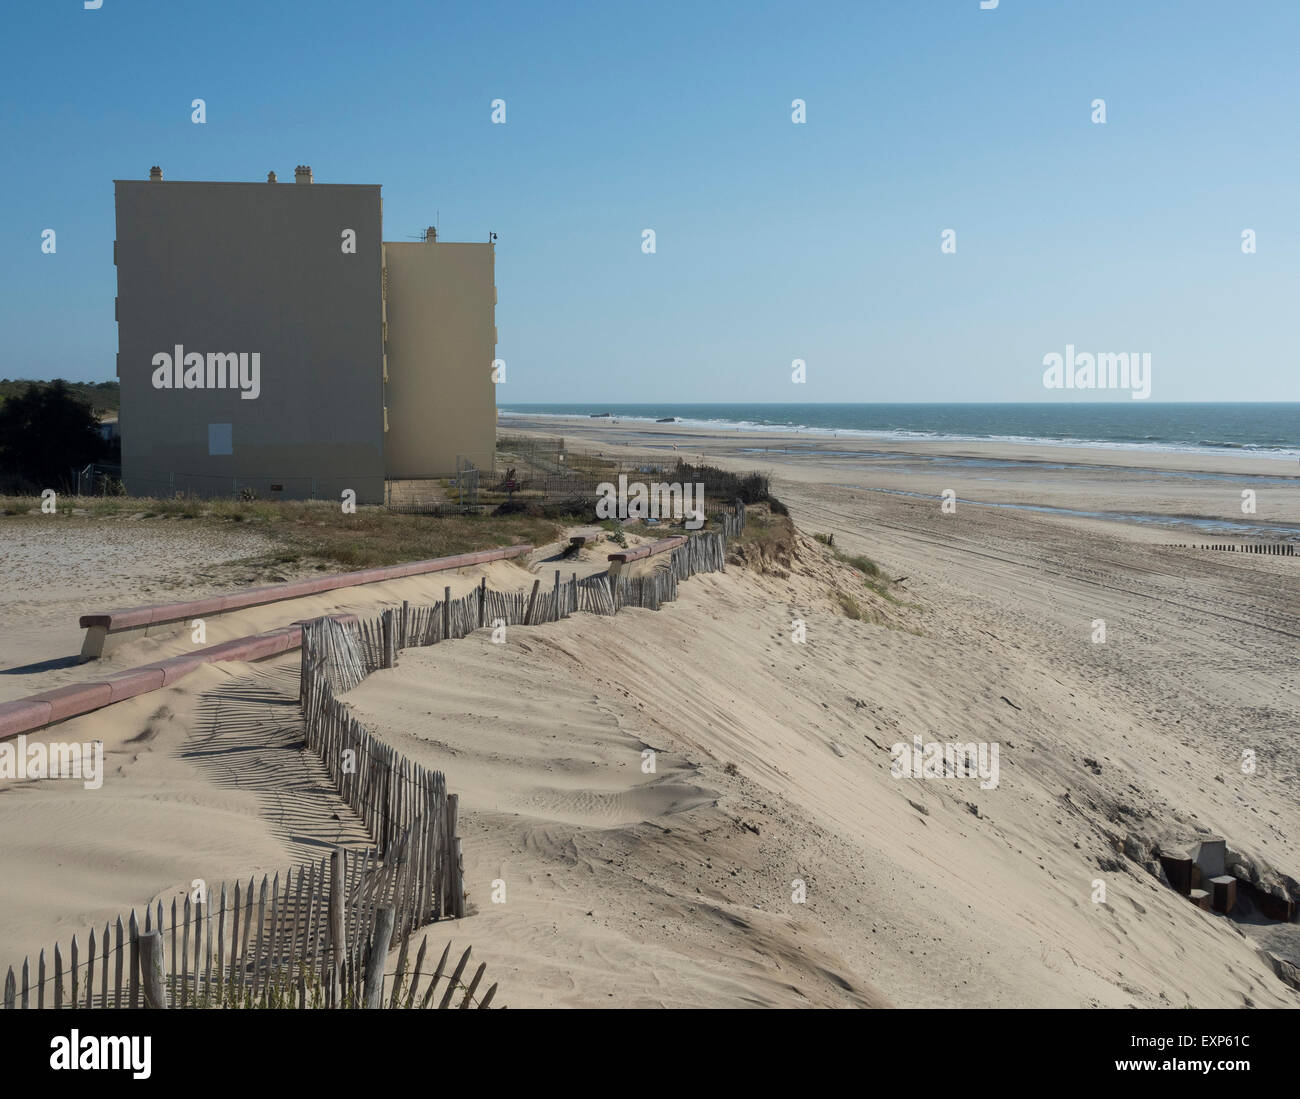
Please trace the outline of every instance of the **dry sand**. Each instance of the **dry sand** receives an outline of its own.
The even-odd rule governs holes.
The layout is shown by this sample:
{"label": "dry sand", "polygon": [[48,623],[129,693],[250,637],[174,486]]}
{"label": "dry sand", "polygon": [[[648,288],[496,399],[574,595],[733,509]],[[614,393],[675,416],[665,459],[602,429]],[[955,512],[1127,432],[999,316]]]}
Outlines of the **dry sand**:
{"label": "dry sand", "polygon": [[[104,659],[88,666],[78,659],[84,633],[78,624],[81,613],[192,598],[322,574],[307,563],[269,568],[246,563],[244,559],[273,552],[278,545],[265,535],[224,527],[189,528],[120,520],[45,520],[25,517],[5,520],[0,529],[0,560],[6,579],[0,604],[0,701],[94,678],[325,613],[350,612],[401,601],[426,602],[441,599],[446,585],[459,597],[486,574],[491,584],[512,589],[524,584],[524,574],[516,563],[502,562],[483,570],[442,573],[356,588],[346,588],[313,597],[205,617],[205,640],[195,641],[188,621],[112,636]],[[540,546],[535,556],[546,556],[553,548]]]}
{"label": "dry sand", "polygon": [[254,583],[275,582],[274,575],[265,578],[235,563],[278,548],[262,534],[240,529],[214,530],[160,522],[104,521],[56,516],[6,517],[0,527],[0,624],[0,702],[86,678],[75,671],[83,634],[78,624],[81,613],[183,598],[196,598]]}
{"label": "dry sand", "polygon": [[[653,616],[636,612],[613,623],[576,619],[494,648],[481,640],[409,654],[402,668],[375,676],[350,696],[376,728],[390,729],[410,755],[447,770],[464,800],[477,948],[522,1004],[891,1003],[907,1006],[1296,1005],[1297,997],[1255,953],[1260,942],[1298,961],[1292,925],[1247,927],[1195,910],[1122,853],[1123,844],[1212,833],[1293,878],[1299,875],[1295,731],[1300,695],[1294,664],[1300,606],[1295,559],[1217,555],[1162,546],[1194,535],[1152,527],[970,505],[943,516],[936,501],[840,487],[850,484],[937,495],[936,483],[846,460],[764,457],[804,532],[833,531],[842,549],[869,554],[905,583],[912,609],[885,608],[896,628],[845,620],[829,600],[818,547],[806,542],[792,576],[758,579],[741,571],[685,584],[682,601]],[[1068,461],[1094,469],[1046,483],[1036,469],[1000,472],[1002,501],[1088,509],[1109,485],[1125,485],[1134,511],[1239,517],[1239,474],[1290,477],[1275,463],[1167,454],[1140,471],[1146,455],[1070,452]],[[912,739],[999,741],[1003,774],[998,788],[890,777],[888,747]],[[656,448],[666,428],[563,424],[565,436],[594,450]],[[1269,491],[1267,522],[1300,522],[1295,480]],[[695,435],[702,452],[740,469],[755,464],[735,443]],[[938,473],[966,501],[989,487],[986,469]],[[661,750],[658,775],[642,775],[638,762],[646,744]],[[1168,487],[1165,469],[1223,474]],[[806,648],[789,643],[793,617],[809,623]],[[789,901],[795,877],[810,884],[806,906]],[[1014,448],[986,446],[975,457],[1025,457]],[[1254,749],[1259,770],[1242,774],[1242,749]],[[489,902],[494,880],[506,883],[506,904]],[[1095,619],[1107,621],[1107,643],[1092,643]],[[1093,903],[1096,880],[1107,884],[1107,903]]]}
{"label": "dry sand", "polygon": [[[955,516],[939,512],[939,487],[952,487],[960,499],[1090,510],[1233,517],[1242,475],[1262,476],[1259,519],[1300,525],[1300,492],[1290,470],[1256,460],[1047,450],[1050,468],[933,463],[943,448],[877,458],[744,453],[755,439],[580,421],[541,428],[597,448],[658,449],[670,438],[735,468],[767,467],[804,536],[789,566],[693,578],[667,608],[512,629],[500,646],[484,630],[462,641],[403,653],[398,669],[377,673],[347,696],[371,727],[417,761],[443,769],[461,800],[470,916],[445,934],[472,946],[510,1006],[784,1005],[1009,1006],[1296,1006],[1300,999],[1256,952],[1261,942],[1297,959],[1291,925],[1242,925],[1194,908],[1121,852],[1125,841],[1212,832],[1292,878],[1300,877],[1297,764],[1299,561],[1170,549],[1163,542],[1213,540],[1157,527],[961,503]],[[111,753],[110,782],[93,794],[50,782],[0,790],[0,825],[13,840],[0,855],[0,943],[10,958],[189,881],[284,867],[347,832],[347,822],[292,739],[294,659],[208,669],[173,688],[58,727],[60,738],[102,737]],[[889,746],[913,738],[998,742],[1000,783],[892,778]],[[806,535],[824,531],[906,580],[886,604]],[[346,598],[320,609],[354,609],[369,599],[438,598],[445,580]],[[305,615],[298,607],[232,615],[229,637]],[[852,589],[876,621],[846,619],[832,594]],[[142,638],[123,667],[187,642]],[[493,586],[520,587],[529,580],[517,566],[493,565]],[[1022,458],[1005,446],[950,445],[952,454]],[[807,623],[807,645],[791,643],[793,619]],[[1168,477],[1180,470],[1224,474],[1223,480]],[[1256,751],[1258,771],[1242,774],[1242,749]],[[1096,618],[1108,624],[1105,644],[1091,642]],[[794,880],[806,883],[806,904],[791,901]],[[533,561],[547,583],[555,563]]]}
{"label": "dry sand", "polygon": [[[1048,669],[1013,638],[952,637],[937,616],[920,615],[926,636],[842,618],[825,600],[819,580],[799,576],[761,581],[736,570],[685,584],[681,600],[658,613],[632,611],[613,621],[581,617],[534,631],[512,630],[504,647],[477,636],[461,644],[405,653],[399,669],[376,674],[347,698],[414,759],[446,769],[462,799],[468,886],[476,912],[462,934],[519,1006],[893,1004],[901,1006],[1276,1005],[1296,1003],[1227,921],[1202,913],[1116,854],[1112,841],[1145,822],[1146,814],[1224,824],[1228,834],[1288,863],[1295,822],[1283,776],[1268,777],[1265,801],[1195,727],[1168,738],[1134,720],[1124,699],[1096,689],[1094,667]],[[888,747],[916,733],[930,739],[996,739],[1003,744],[998,789],[890,777]],[[806,648],[789,642],[793,617],[809,623]],[[645,747],[658,750],[656,775],[640,771]],[[1108,904],[1091,903],[1092,882],[1108,882]],[[808,883],[807,904],[790,903],[794,879]],[[1274,806],[1263,821],[1237,800],[1248,794],[1253,807]],[[505,883],[506,903],[490,902],[497,881]],[[1103,772],[1095,776],[1081,760],[1096,756]]]}
{"label": "dry sand", "polygon": [[[27,740],[84,744],[103,740],[105,775],[101,789],[87,790],[77,781],[0,781],[0,830],[8,837],[0,855],[0,967],[72,937],[145,903],[185,895],[194,880],[231,881],[318,859],[331,843],[364,842],[364,831],[333,793],[316,759],[302,750],[297,703],[297,651],[273,662],[211,665],[166,688],[48,728]],[[268,577],[222,563],[270,551],[271,542],[228,527],[178,531],[158,523],[76,522],[45,528],[36,519],[7,520],[0,530],[0,552],[12,570],[0,604],[0,636],[4,641],[0,701],[118,671],[198,648],[187,623],[124,635],[102,662],[77,664],[77,616],[84,611],[232,589],[236,577],[262,584]],[[447,586],[457,598],[485,579],[496,589],[517,591],[531,583],[530,565],[541,568],[562,546],[538,546],[529,559],[352,588],[206,618],[206,646],[327,613],[350,612],[371,615],[402,600],[425,604],[441,599]],[[594,560],[557,563],[584,576],[598,567]],[[186,568],[206,579],[187,588],[183,578]]]}

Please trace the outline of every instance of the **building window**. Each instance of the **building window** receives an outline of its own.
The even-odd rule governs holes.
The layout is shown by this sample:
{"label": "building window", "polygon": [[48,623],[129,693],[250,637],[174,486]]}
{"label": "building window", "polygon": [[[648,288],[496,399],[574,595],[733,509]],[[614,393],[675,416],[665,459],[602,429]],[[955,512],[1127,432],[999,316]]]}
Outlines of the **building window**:
{"label": "building window", "polygon": [[215,423],[208,425],[208,452],[210,456],[221,455],[233,455],[232,424],[228,423]]}

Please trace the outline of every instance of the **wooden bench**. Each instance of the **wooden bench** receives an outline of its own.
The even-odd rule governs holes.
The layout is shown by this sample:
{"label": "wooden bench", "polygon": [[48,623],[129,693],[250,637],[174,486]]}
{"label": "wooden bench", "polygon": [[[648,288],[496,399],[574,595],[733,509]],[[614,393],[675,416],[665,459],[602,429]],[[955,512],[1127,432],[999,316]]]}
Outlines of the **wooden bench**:
{"label": "wooden bench", "polygon": [[645,559],[663,552],[667,552],[686,544],[689,536],[679,535],[644,544],[634,549],[608,554],[610,582],[616,581],[623,567],[632,562]]}
{"label": "wooden bench", "polygon": [[533,551],[530,544],[512,546],[384,567],[379,567],[248,589],[189,601],[133,607],[120,610],[83,614],[79,621],[86,632],[81,653],[82,661],[97,660],[103,655],[109,635],[218,614],[365,584],[376,583],[519,557]]}

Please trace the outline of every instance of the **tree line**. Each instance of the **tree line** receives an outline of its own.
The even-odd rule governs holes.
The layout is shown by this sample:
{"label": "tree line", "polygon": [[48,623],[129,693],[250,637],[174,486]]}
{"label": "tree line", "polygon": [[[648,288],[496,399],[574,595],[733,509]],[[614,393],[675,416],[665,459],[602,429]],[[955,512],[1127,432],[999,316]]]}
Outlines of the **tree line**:
{"label": "tree line", "polygon": [[71,383],[59,378],[51,382],[0,380],[0,490],[13,493],[37,493],[48,487],[63,492],[75,488],[77,471],[94,462],[115,463],[120,461],[120,441],[103,437],[98,412],[117,410],[118,383]]}

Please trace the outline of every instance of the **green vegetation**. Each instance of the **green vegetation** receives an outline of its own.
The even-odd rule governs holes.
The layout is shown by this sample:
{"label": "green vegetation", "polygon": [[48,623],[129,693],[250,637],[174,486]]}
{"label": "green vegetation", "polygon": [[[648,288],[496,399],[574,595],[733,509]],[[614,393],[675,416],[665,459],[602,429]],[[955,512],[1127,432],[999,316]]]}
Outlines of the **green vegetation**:
{"label": "green vegetation", "polygon": [[835,594],[846,616],[854,620],[860,620],[864,617],[862,611],[856,600],[850,595],[837,590]]}
{"label": "green vegetation", "polygon": [[[816,534],[814,539],[830,548],[836,560],[848,565],[862,574],[866,587],[881,597],[892,603],[899,602],[891,592],[888,580],[878,564],[866,556],[846,554],[834,547],[834,534]],[[841,603],[848,597],[840,596]],[[849,617],[861,617],[851,613]]]}
{"label": "green vegetation", "polygon": [[601,521],[599,525],[610,534],[610,539],[622,548],[627,548],[628,544],[623,524],[618,519],[607,519]]}
{"label": "green vegetation", "polygon": [[[754,472],[740,474],[703,464],[694,464],[673,453],[637,454],[615,450],[596,454],[568,449],[561,438],[536,438],[501,435],[497,441],[494,473],[479,476],[478,502],[491,506],[509,500],[512,504],[554,502],[567,506],[593,499],[600,483],[618,484],[619,474],[627,475],[628,481],[703,484],[708,507],[730,505],[738,498],[748,505],[767,504],[774,514],[788,515],[786,508],[770,494],[770,481],[765,474]],[[448,493],[449,500],[455,498],[454,489]]]}
{"label": "green vegetation", "polygon": [[[316,563],[320,569],[341,568],[347,570],[400,563],[522,543],[541,545],[559,538],[563,523],[557,520],[524,515],[492,516],[427,516],[392,513],[381,507],[360,507],[355,514],[345,515],[333,501],[276,501],[193,498],[158,499],[111,496],[59,499],[59,514],[75,522],[97,521],[165,523],[184,522],[217,526],[240,523],[273,538],[281,548],[257,562],[267,564]],[[41,514],[39,497],[0,497],[0,515],[14,517],[35,514],[40,521],[52,521]]]}
{"label": "green vegetation", "polygon": [[704,483],[706,498],[712,503],[729,505],[737,498],[748,504],[767,504],[774,515],[788,515],[787,509],[770,494],[770,482],[766,475],[756,472],[738,474],[712,466],[679,461],[673,471],[672,479],[687,483]]}
{"label": "green vegetation", "polygon": [[748,508],[746,514],[746,524],[739,536],[730,542],[731,547],[755,548],[764,556],[770,559],[784,558],[789,559],[794,556],[795,536],[793,524],[787,515],[760,508]]}
{"label": "green vegetation", "polygon": [[22,391],[11,393],[0,407],[0,477],[15,489],[67,489],[75,483],[76,471],[89,463],[111,457],[115,448],[101,436],[97,419],[91,407],[65,381],[50,383],[20,383]]}
{"label": "green vegetation", "polygon": [[880,577],[881,573],[879,566],[873,561],[863,555],[848,555],[836,553],[838,559],[863,573],[866,578],[873,579]]}
{"label": "green vegetation", "polygon": [[76,398],[89,405],[96,414],[109,412],[116,413],[120,406],[120,387],[116,380],[96,383],[80,382],[70,382],[56,378],[53,382],[0,379],[0,406],[10,398],[23,395],[31,386],[46,388],[55,385],[62,385]]}

